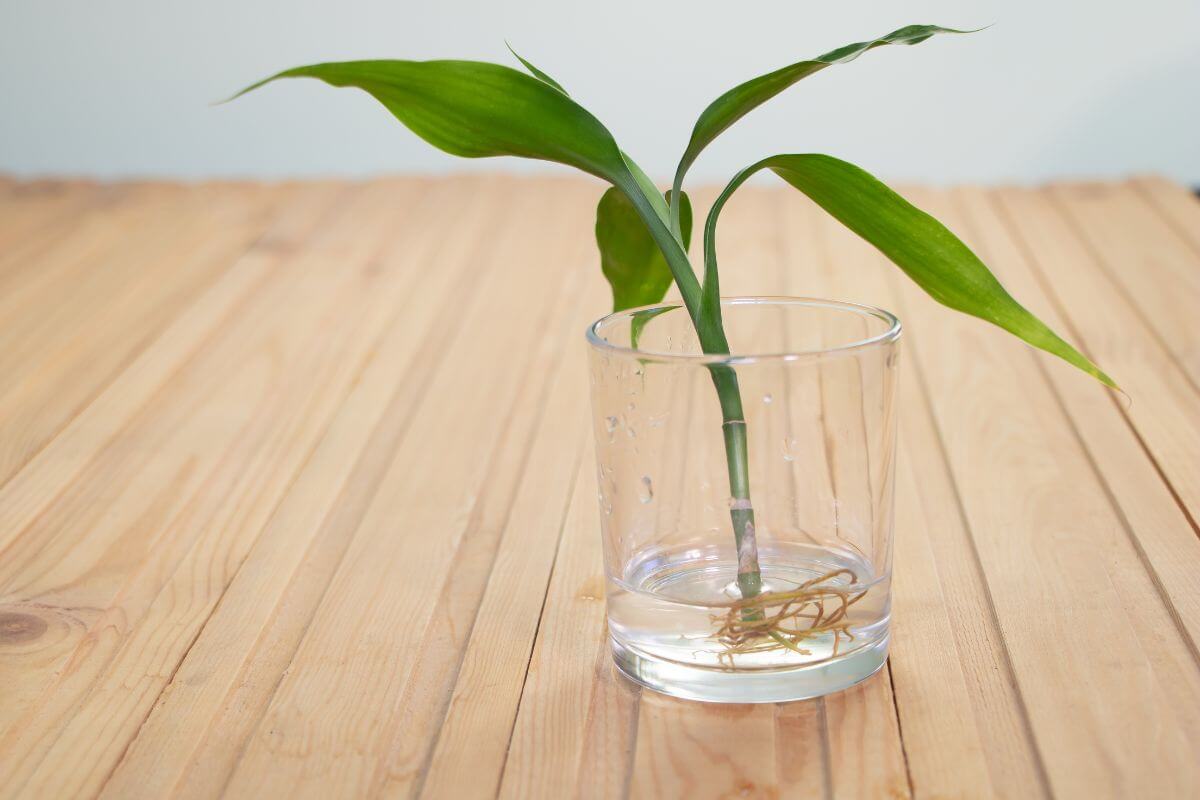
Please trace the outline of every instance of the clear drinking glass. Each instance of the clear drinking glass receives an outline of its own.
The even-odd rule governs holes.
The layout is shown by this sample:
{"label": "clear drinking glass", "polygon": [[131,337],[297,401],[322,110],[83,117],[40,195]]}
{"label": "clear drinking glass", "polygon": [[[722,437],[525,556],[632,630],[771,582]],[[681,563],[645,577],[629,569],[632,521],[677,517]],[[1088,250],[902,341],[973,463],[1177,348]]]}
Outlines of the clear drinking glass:
{"label": "clear drinking glass", "polygon": [[[660,692],[693,699],[728,702],[775,702],[820,696],[855,684],[877,671],[886,660],[889,632],[896,381],[900,323],[888,311],[814,298],[726,298],[721,305],[732,356],[704,356],[685,308],[667,305],[618,312],[596,322],[588,332],[609,625],[614,661],[629,677]],[[745,507],[731,498],[722,416],[712,374],[732,369],[740,386],[748,444],[749,483],[762,584],[761,594],[745,599],[739,589],[731,510]]]}

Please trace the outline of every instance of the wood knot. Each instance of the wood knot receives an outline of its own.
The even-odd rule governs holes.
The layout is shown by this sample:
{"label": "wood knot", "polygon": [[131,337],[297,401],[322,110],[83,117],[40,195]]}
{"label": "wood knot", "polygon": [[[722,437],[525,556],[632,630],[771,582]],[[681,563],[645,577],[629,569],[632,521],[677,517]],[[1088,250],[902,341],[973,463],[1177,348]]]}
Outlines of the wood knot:
{"label": "wood knot", "polygon": [[31,614],[10,612],[0,612],[0,645],[22,643],[37,639],[45,633],[48,627],[46,621],[40,617]]}

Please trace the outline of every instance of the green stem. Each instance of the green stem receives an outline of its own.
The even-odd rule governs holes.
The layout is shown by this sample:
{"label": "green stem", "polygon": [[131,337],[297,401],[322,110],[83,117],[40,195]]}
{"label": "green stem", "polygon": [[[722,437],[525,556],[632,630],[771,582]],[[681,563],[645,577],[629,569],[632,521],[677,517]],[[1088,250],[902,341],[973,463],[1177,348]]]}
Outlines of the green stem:
{"label": "green stem", "polygon": [[737,377],[734,370],[727,366],[719,366],[709,369],[722,407],[724,441],[731,501],[730,513],[738,559],[737,581],[743,600],[758,595],[762,587],[755,528],[754,513],[750,498],[747,429]]}
{"label": "green stem", "polygon": [[[730,514],[738,557],[738,587],[744,599],[756,596],[761,590],[761,578],[754,524],[754,514],[750,496],[746,424],[737,376],[733,368],[726,365],[713,365],[710,370],[722,411],[724,441],[731,498]],[[730,350],[723,326],[719,303],[706,298],[686,253],[672,232],[670,220],[663,221],[630,176],[628,181],[617,183],[634,204],[667,261],[698,335],[702,349],[706,354],[728,355]]]}

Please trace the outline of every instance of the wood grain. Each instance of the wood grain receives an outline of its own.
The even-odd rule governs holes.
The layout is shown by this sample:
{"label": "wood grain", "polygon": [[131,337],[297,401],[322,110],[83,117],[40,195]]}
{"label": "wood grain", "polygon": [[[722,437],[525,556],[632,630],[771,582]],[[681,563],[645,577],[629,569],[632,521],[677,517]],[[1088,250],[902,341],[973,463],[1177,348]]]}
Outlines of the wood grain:
{"label": "wood grain", "polygon": [[[589,219],[600,186],[579,180],[485,176],[268,184],[0,180],[0,755],[0,797],[761,797],[766,798],[1183,797],[1200,795],[1200,531],[1200,204],[1183,188],[1159,178],[1032,188],[908,190],[977,249],[1016,296],[1116,376],[1129,397],[1106,393],[1071,369],[926,299],[879,256],[792,191],[748,188],[730,203],[721,234],[726,292],[829,296],[886,306],[904,317],[891,662],[871,681],[820,701],[762,706],[709,706],[644,692],[617,674],[608,658],[582,327],[607,307],[607,289],[596,268]],[[826,452],[810,416],[839,397],[789,396],[789,429],[825,468],[793,475],[806,492],[835,497],[845,454]]]}

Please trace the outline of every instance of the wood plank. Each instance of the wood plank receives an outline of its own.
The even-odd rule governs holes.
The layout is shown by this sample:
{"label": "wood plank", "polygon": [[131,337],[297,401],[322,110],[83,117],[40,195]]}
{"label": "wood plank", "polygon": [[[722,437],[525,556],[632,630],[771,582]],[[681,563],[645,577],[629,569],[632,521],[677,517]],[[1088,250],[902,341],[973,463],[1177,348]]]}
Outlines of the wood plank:
{"label": "wood plank", "polygon": [[1159,177],[1134,178],[1131,183],[1167,221],[1178,235],[1187,240],[1196,252],[1200,254],[1200,197],[1193,191],[1165,178]]}
{"label": "wood plank", "polygon": [[[385,792],[408,791],[409,781],[418,776],[435,740],[423,732],[437,727],[444,714],[469,634],[474,630],[477,611],[496,553],[518,480],[527,470],[526,459],[516,455],[526,450],[534,420],[520,415],[512,418],[498,452],[512,453],[492,466],[488,482],[461,542],[438,605],[438,617],[429,627],[420,645],[423,656],[405,689],[403,717],[386,766],[375,780],[386,782]],[[562,353],[548,335],[543,341],[541,349],[547,360],[539,362],[548,373],[553,373]],[[534,401],[527,395],[517,406],[544,406],[545,399]],[[573,257],[564,260],[562,268],[572,270]]]}
{"label": "wood plank", "polygon": [[[38,281],[32,286],[12,287],[0,341],[0,368],[8,377],[0,391],[0,418],[3,422],[3,445],[0,449],[0,482],[8,478],[35,453],[124,366],[227,267],[261,233],[276,196],[259,191],[224,188],[215,194],[203,193],[185,205],[158,201],[159,223],[142,218],[140,224],[159,229],[156,238],[131,236],[126,228],[107,229],[108,247],[88,251],[89,258],[64,262],[65,269],[54,280]],[[186,220],[182,225],[165,223],[164,218]],[[170,270],[171,280],[162,280],[164,271]],[[39,278],[53,273],[36,271]]]}
{"label": "wood plank", "polygon": [[[94,197],[101,187],[93,181],[70,180],[36,181],[16,181],[9,178],[0,189],[0,242],[11,248],[18,245],[43,227],[53,223],[71,219],[71,211],[78,206],[86,206]],[[7,249],[0,258],[9,258]]]}
{"label": "wood plank", "polygon": [[826,705],[823,699],[818,699],[777,705],[775,719],[775,770],[781,796],[791,798],[834,798],[829,731],[826,716]]}
{"label": "wood plank", "polygon": [[46,250],[58,244],[77,227],[83,216],[109,204],[114,196],[119,196],[123,187],[101,186],[89,181],[38,181],[13,183],[0,199],[0,289],[17,275],[26,275],[37,267]]}
{"label": "wood plank", "polygon": [[[943,335],[925,339],[914,349],[959,486],[960,494],[1030,719],[1054,792],[1070,795],[1121,796],[1136,792],[1168,795],[1189,794],[1198,776],[1179,708],[1200,704],[1200,688],[1192,660],[1127,538],[1121,520],[1094,476],[1069,424],[1029,354],[1016,343],[980,330],[969,321],[924,303],[921,319],[934,318]],[[961,230],[961,213],[941,196],[922,192],[922,205]],[[1136,646],[1106,649],[1102,659],[1093,651],[1097,641],[1125,641]],[[902,284],[902,310],[918,302],[915,289]],[[970,406],[954,400],[963,395],[974,399]]]}
{"label": "wood plank", "polygon": [[[791,520],[797,531],[806,530],[818,541],[838,536],[836,470],[825,429],[827,403],[832,401],[821,378],[814,381],[799,371],[784,385],[783,398],[788,410],[785,430],[769,434],[772,441],[782,438],[793,457],[788,474],[798,501]],[[834,796],[835,761],[830,755],[837,732],[831,730],[828,697],[810,701],[779,705],[776,710],[776,770],[782,791],[802,797]],[[748,192],[743,202],[756,202],[755,214],[773,222],[771,248],[764,258],[771,267],[764,284],[755,288],[750,294],[794,296],[820,296],[811,283],[811,268],[822,256],[820,242],[813,236],[815,217],[812,208],[787,204],[789,193],[776,189]],[[797,341],[805,335],[803,323],[786,321],[781,324],[783,341]]]}
{"label": "wood plank", "polygon": [[[0,490],[0,519],[8,545],[49,509],[95,454],[123,428],[186,357],[219,325],[254,286],[258,285],[275,259],[253,250],[201,297],[133,362],[102,394],[70,422],[69,426]],[[33,701],[52,676],[55,666],[70,655],[101,611],[97,605],[86,603],[60,605],[24,602],[19,598],[4,606],[6,613],[28,616],[69,634],[59,638],[43,636],[22,652],[6,648],[0,655],[0,681],[10,688],[9,701],[0,712],[0,731]],[[302,194],[274,223],[269,232],[281,233],[298,222],[310,219],[316,211]]]}
{"label": "wood plank", "polygon": [[1200,392],[1200,326],[1196,325],[1196,309],[1200,304],[1200,252],[1192,248],[1170,224],[1135,190],[1126,184],[1063,184],[1051,188],[1049,194],[1089,248],[1094,260],[1129,299],[1135,310],[1163,346],[1177,359],[1194,386]]}
{"label": "wood plank", "polygon": [[[113,589],[112,581],[122,579],[119,569],[121,562],[112,558],[110,554],[97,563],[104,563],[105,569],[97,571],[96,576],[99,580],[95,581],[97,592],[92,594],[85,587],[89,584],[88,580],[79,579],[78,573],[74,579],[64,574],[60,574],[64,587],[71,587],[62,592],[61,605],[67,608],[81,608],[96,607],[103,608],[107,603],[107,597],[111,596]],[[133,510],[129,520],[135,523],[147,526],[150,531],[154,531],[155,519],[142,511],[135,510],[146,505],[147,500],[138,497],[136,489],[148,489],[147,485],[143,480],[141,485],[135,487],[135,491],[130,494]],[[39,557],[39,546],[45,546],[46,540],[38,535],[38,531],[51,532],[58,538],[59,532],[55,531],[54,524],[40,526],[39,530],[29,530],[21,529],[25,535],[26,551],[31,548],[35,558]],[[136,447],[130,448],[123,448],[114,453],[117,459],[112,463],[120,465],[124,462],[136,463],[143,451]],[[105,499],[103,494],[97,495],[94,489],[89,490],[85,489],[76,492],[80,498],[81,507],[88,508],[100,501]],[[89,558],[97,558],[95,552],[77,548],[70,553],[80,565],[80,569],[86,574],[86,566]],[[107,515],[101,518],[114,523],[108,530],[113,531],[119,530],[122,521],[120,514],[109,508]],[[105,538],[103,527],[89,530],[97,547],[100,552],[104,551],[103,542]],[[117,471],[93,470],[93,482],[119,474]],[[52,504],[50,508],[55,510],[72,504],[70,500],[59,497],[57,504]],[[39,589],[35,586],[30,588],[26,583],[26,593],[27,597],[45,589]],[[135,551],[145,552],[145,545],[141,545],[140,550],[136,549],[138,544],[137,539],[130,539],[126,544],[135,546]],[[44,520],[55,512],[51,511],[38,513],[36,518]],[[31,489],[38,491],[43,487],[36,481],[29,485]],[[64,486],[70,486],[72,475],[67,475],[64,480]],[[65,451],[74,455],[79,452],[69,445]],[[46,492],[49,496],[48,501],[53,501],[55,497],[54,492]],[[84,442],[90,441],[90,429],[83,438]],[[151,491],[147,495],[155,503],[155,492]],[[8,556],[15,559],[16,554],[11,548]],[[104,439],[99,439],[96,446],[104,446]],[[52,477],[53,470],[47,470],[46,478]],[[253,277],[256,272],[252,269],[248,269],[249,276]],[[64,515],[60,521],[72,519],[70,515]],[[172,364],[170,370],[178,370],[178,364]],[[36,560],[30,566],[30,570],[36,570]],[[78,580],[79,586],[72,586],[73,580]],[[143,472],[152,474],[156,471],[151,469]],[[182,455],[187,458],[189,453],[185,450]],[[121,397],[120,391],[113,397]],[[91,458],[93,454],[89,453],[86,458]],[[48,579],[51,586],[54,579]],[[111,554],[115,554],[119,550],[114,550]],[[135,562],[135,557],[129,560]],[[63,572],[69,573],[69,568]],[[85,598],[82,594],[89,594]],[[64,522],[68,527],[70,523]],[[100,510],[105,510],[102,505]],[[139,409],[135,406],[134,411]],[[75,445],[81,444],[77,441]],[[50,677],[52,673],[45,676]]]}
{"label": "wood plank", "polygon": [[[881,674],[859,686],[817,701],[822,707],[819,714],[809,715],[821,721],[827,790],[835,796],[909,796],[907,768],[888,675]],[[793,420],[793,433],[800,456],[793,464],[799,473],[795,479],[808,487],[807,496],[819,498],[828,511],[819,533],[824,537],[842,536],[839,508],[873,509],[872,500],[847,494],[858,482],[849,477],[866,468],[856,461],[867,453],[835,449],[835,439],[824,430],[837,417],[828,410],[859,402],[856,387],[844,385],[845,372],[829,371],[828,378],[819,381],[820,397],[803,400],[817,415]],[[773,190],[765,199],[772,203],[779,228],[779,248],[785,262],[782,272],[784,295],[855,298],[857,287],[840,279],[845,273],[822,233],[818,212],[811,204],[795,202],[800,198],[789,190]],[[796,748],[787,760],[812,760],[812,755]]]}
{"label": "wood plank", "polygon": [[834,797],[876,797],[905,798],[912,797],[888,675],[885,669],[863,683],[825,698],[829,744],[829,768],[831,792]]}
{"label": "wood plank", "polygon": [[[66,235],[58,236],[34,259],[21,252],[10,255],[15,266],[6,270],[3,277],[4,294],[0,296],[0,310],[7,322],[2,333],[6,342],[27,346],[37,344],[36,332],[54,330],[45,317],[59,318],[63,316],[52,301],[65,294],[67,300],[76,300],[75,288],[89,288],[102,292],[110,281],[121,286],[118,279],[126,274],[124,260],[116,259],[109,271],[95,269],[92,261],[125,246],[135,251],[186,225],[190,210],[200,209],[198,197],[173,184],[148,184],[116,187],[102,194],[88,213],[81,214]],[[3,353],[6,365],[13,363],[22,350]],[[256,192],[247,189],[233,194],[246,196]],[[154,231],[148,242],[142,233]]]}
{"label": "wood plank", "polygon": [[941,448],[913,376],[909,375],[899,401],[905,404],[898,467],[893,637],[889,667],[915,797],[993,796],[997,785],[1005,787],[1005,797],[1035,797],[1045,795],[1021,706],[1008,684],[1008,657],[996,633],[994,616],[976,569],[967,532],[959,514],[952,481],[941,458]]}
{"label": "wood plank", "polygon": [[[800,508],[795,509],[792,523],[798,531],[809,527],[817,538],[836,536],[836,505],[823,425],[824,401],[812,382],[800,375],[785,384],[783,401],[788,405],[787,426],[781,434],[794,459],[787,473],[798,497],[808,498],[802,523]],[[833,782],[829,720],[825,698],[776,706],[775,718],[775,770],[780,789],[790,797],[833,797]],[[772,245],[764,257],[770,268],[761,285],[751,289],[750,294],[801,296],[817,294],[808,283],[808,268],[820,257],[819,244],[812,235],[813,216],[811,208],[786,206],[787,193],[776,190],[756,192],[760,197],[755,213],[773,221]],[[803,335],[800,324],[785,322],[781,334],[786,342]]]}
{"label": "wood plank", "polygon": [[[530,413],[537,363],[513,367],[512,356],[543,330],[559,331],[577,272],[560,269],[561,247],[580,230],[565,223],[579,206],[562,198],[530,192],[531,202],[480,257],[480,297],[488,301],[475,312],[462,315],[464,331],[445,355],[447,366],[433,377],[429,392],[415,414],[412,432],[399,449],[257,731],[234,773],[227,790],[234,796],[284,792],[327,796],[332,792],[353,795],[364,793],[372,784],[385,748],[401,718],[403,689],[421,655],[414,646],[435,616],[431,601],[440,594],[503,428],[496,423],[500,414]],[[485,309],[516,308],[527,296],[552,296],[547,315],[516,315],[498,329]],[[521,221],[534,219],[553,235],[533,241]],[[479,386],[486,386],[493,413],[477,414]],[[530,259],[531,247],[553,256]],[[512,263],[530,264],[526,270],[503,269]],[[397,525],[413,534],[397,537]],[[397,651],[397,641],[410,645]]]}
{"label": "wood plank", "polygon": [[[915,795],[932,797],[984,793],[989,773],[1002,779],[1006,796],[1033,797],[1043,793],[1032,748],[1023,725],[1019,699],[1013,694],[1005,668],[1007,659],[975,561],[968,533],[959,515],[954,485],[917,380],[905,373],[900,379],[900,421],[893,602],[894,627],[889,668],[904,734],[904,744],[890,722],[882,725],[885,756],[862,768],[875,782],[872,790],[906,792],[910,775]],[[885,270],[894,269],[828,222],[813,205],[790,189],[777,195],[778,210],[787,224],[784,245],[793,266],[785,292],[845,299],[894,308]],[[854,786],[859,778],[854,761],[840,754],[830,762],[839,770],[829,780],[842,786]],[[891,705],[890,688],[878,684],[875,705]],[[921,333],[907,326],[901,349],[908,350]],[[839,717],[831,722],[830,735],[844,741]],[[908,356],[902,356],[901,367],[907,374],[913,369]],[[954,660],[943,655],[946,642],[953,643]]]}
{"label": "wood plank", "polygon": [[593,454],[590,448],[583,454],[574,482],[574,490],[533,653],[524,682],[519,710],[509,745],[499,796],[507,798],[574,796],[580,789],[577,782],[583,750],[585,725],[594,690],[594,664],[600,649],[607,651],[603,595],[602,559]]}
{"label": "wood plank", "polygon": [[18,473],[0,488],[0,552],[11,546],[13,539],[39,516],[107,441],[116,435],[173,374],[222,322],[226,321],[244,299],[278,263],[290,230],[304,230],[319,209],[301,200],[290,205],[265,234],[264,241],[250,250],[123,371],[118,381],[108,387]]}
{"label": "wood plank", "polygon": [[[1040,191],[1012,189],[991,193],[991,202],[975,191],[964,199],[982,239],[1010,265],[1009,279],[1021,294],[1046,297],[1044,318],[1059,329],[1069,331],[1097,360],[1118,374],[1132,397],[1131,403],[1095,392],[1068,369],[1053,365],[1045,371],[1126,522],[1129,535],[1179,621],[1193,653],[1200,652],[1200,576],[1193,566],[1200,562],[1200,538],[1128,422],[1153,446],[1195,437],[1195,422],[1200,416],[1200,401],[1175,380],[1176,392],[1162,391],[1178,371],[1110,286]],[[1130,352],[1128,341],[1140,342],[1139,352]]]}
{"label": "wood plank", "polygon": [[[175,678],[104,789],[106,797],[216,796],[229,776],[247,737],[256,725],[311,616],[397,444],[408,428],[409,414],[425,386],[405,376],[435,369],[434,353],[444,346],[452,331],[437,323],[441,308],[453,298],[477,255],[474,241],[424,235],[452,216],[485,229],[491,206],[504,192],[503,182],[481,186],[474,197],[464,204],[461,185],[428,192],[376,258],[413,277],[406,293],[393,311],[388,331],[376,346],[322,441],[303,468],[177,672]],[[424,269],[430,259],[438,259],[440,270]]]}
{"label": "wood plank", "polygon": [[636,754],[636,739],[642,688],[620,674],[613,663],[606,635],[601,634],[596,650],[595,667],[592,679],[592,692],[584,729],[577,781],[577,797],[590,799],[625,798],[629,795],[632,767]]}
{"label": "wood plank", "polygon": [[[1070,303],[1058,305],[1094,358],[1109,369],[1132,397],[1124,412],[1155,462],[1186,509],[1193,526],[1200,517],[1200,475],[1195,456],[1200,450],[1200,407],[1196,387],[1167,346],[1156,335],[1146,316],[1129,303],[1129,295],[1119,288],[1108,275],[1097,270],[1095,252],[1081,237],[1087,235],[1063,218],[1060,205],[1039,197],[1025,196],[1026,210],[1016,221],[1030,228],[1032,251],[1036,253],[1044,279],[1058,298],[1070,298]],[[1066,263],[1086,265],[1083,271],[1051,268],[1056,258]]]}
{"label": "wood plank", "polygon": [[702,798],[731,797],[763,798],[777,796],[775,724],[775,708],[768,705],[701,705],[644,691],[642,698],[636,760],[630,791],[630,798],[693,797]]}
{"label": "wood plank", "polygon": [[[59,570],[71,569],[71,564],[51,559],[71,550],[74,520],[67,514],[72,502],[78,502],[81,508],[93,509],[98,498],[78,499],[82,495],[99,487],[115,494],[154,496],[150,488],[163,478],[143,463],[157,464],[153,451],[141,448],[154,444],[159,436],[185,436],[178,428],[179,421],[195,410],[181,399],[170,413],[155,420],[161,427],[143,423],[141,435],[148,438],[144,442],[127,429],[125,447],[105,452],[108,438],[128,423],[133,413],[145,411],[144,402],[154,399],[162,385],[134,383],[137,391],[126,397],[118,389],[100,409],[106,412],[119,411],[124,414],[114,421],[97,414],[83,421],[101,426],[100,433],[86,428],[61,454],[69,456],[61,462],[43,462],[45,470],[40,480],[18,480],[4,490],[5,510],[13,509],[16,513],[5,519],[4,559],[0,560],[0,591],[22,591],[28,596],[40,596],[54,587],[53,579],[40,575],[39,559]],[[194,395],[202,402],[204,387],[210,392],[222,377],[220,369],[207,376],[194,366],[185,375],[195,377]],[[91,530],[89,541],[91,549],[76,554],[83,562],[92,559],[108,539],[98,530]],[[146,483],[113,491],[106,482],[129,474]],[[226,333],[218,341],[225,357],[237,353],[241,345]],[[106,582],[99,596],[85,598],[94,606],[105,607],[112,584]],[[163,452],[162,463],[177,464],[193,451],[186,449],[176,453]],[[163,371],[155,377],[178,376],[180,362],[158,365]],[[252,320],[239,320],[240,332],[248,338],[258,329]],[[286,276],[279,275],[273,289],[277,295],[284,290],[297,291],[285,286]],[[77,573],[59,583],[78,592]],[[130,506],[130,515],[143,513],[144,498]],[[76,478],[84,468],[89,469],[90,487]],[[169,355],[187,358],[193,354],[185,349],[172,349]],[[121,528],[115,523],[107,535],[113,539],[119,537]],[[203,333],[192,330],[190,342],[199,342]],[[104,454],[111,463],[99,464],[96,454]],[[144,549],[152,540],[134,537]],[[84,443],[96,448],[88,452],[81,449]],[[16,493],[24,489],[30,494],[24,497]],[[132,400],[121,408],[116,404]],[[283,298],[267,297],[266,302]],[[131,370],[137,378],[146,377]]]}
{"label": "wood plank", "polygon": [[[414,779],[423,771],[406,754],[420,747],[427,734],[423,726],[401,725],[402,739],[388,772],[385,793],[390,796],[409,795],[416,784],[429,797],[494,797],[499,782],[523,684],[546,597],[546,589],[588,430],[586,354],[577,336],[573,338],[555,379],[528,463],[523,466],[521,483],[490,572],[452,692],[422,784]],[[411,692],[410,708],[425,693]],[[572,303],[572,318],[579,319],[578,303]],[[460,768],[468,760],[474,767],[468,772]]]}
{"label": "wood plank", "polygon": [[[150,518],[143,512],[127,520],[114,509],[101,508],[116,540],[92,530],[87,551],[77,549],[48,569],[35,562],[20,571],[26,578],[12,588],[28,598],[51,596],[62,602],[112,591],[112,578],[138,549],[132,536],[148,539],[140,526],[164,526],[157,546],[135,565],[120,592],[28,715],[12,725],[3,745],[21,756],[9,763],[4,786],[36,794],[96,793],[170,677],[329,418],[391,309],[389,300],[403,283],[369,260],[377,244],[357,227],[374,216],[373,232],[387,231],[384,222],[409,201],[386,186],[362,195],[358,208],[327,242],[327,249],[311,251],[306,271],[284,277],[278,291],[260,296],[267,305],[244,316],[250,327],[232,325],[189,370],[179,373],[162,399],[162,414],[146,413],[148,420],[178,424],[178,412],[191,412],[177,434],[194,440],[166,450],[209,468],[158,469],[184,484],[149,493],[151,500],[174,513]],[[188,371],[220,381],[217,394],[196,413],[190,406],[204,396]],[[32,542],[41,530],[54,530],[57,514],[29,532]],[[101,460],[97,472],[107,477],[125,470],[124,464],[110,471]],[[64,760],[78,765],[67,773],[52,766]],[[37,559],[53,558],[54,547],[41,547]],[[80,483],[80,495],[86,499],[87,481]],[[119,459],[126,449],[105,452]]]}

